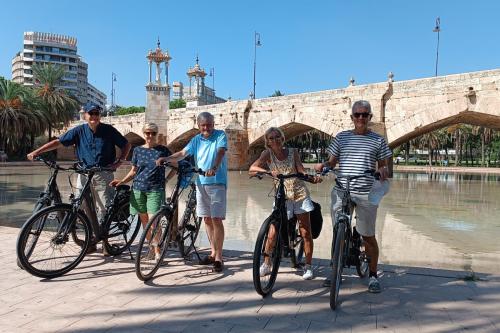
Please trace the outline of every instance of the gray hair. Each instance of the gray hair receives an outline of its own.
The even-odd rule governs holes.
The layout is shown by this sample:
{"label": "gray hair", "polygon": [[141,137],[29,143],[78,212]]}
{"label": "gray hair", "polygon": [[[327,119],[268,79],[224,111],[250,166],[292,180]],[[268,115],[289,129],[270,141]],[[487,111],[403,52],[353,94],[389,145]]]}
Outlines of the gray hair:
{"label": "gray hair", "polygon": [[278,133],[282,139],[282,143],[283,142],[285,141],[285,137],[283,132],[280,128],[276,127],[271,127],[266,130],[264,135],[265,147],[268,148],[269,148],[268,143],[268,135],[273,132]]}
{"label": "gray hair", "polygon": [[197,123],[199,123],[203,120],[207,120],[213,123],[214,123],[214,117],[211,113],[207,112],[201,112],[197,117]]}
{"label": "gray hair", "polygon": [[155,123],[149,122],[144,125],[142,129],[143,133],[149,130],[149,131],[153,132],[158,133],[159,129],[157,125]]}
{"label": "gray hair", "polygon": [[352,113],[356,112],[356,109],[361,108],[366,108],[370,114],[372,113],[371,106],[369,102],[365,100],[359,100],[355,102],[352,107]]}

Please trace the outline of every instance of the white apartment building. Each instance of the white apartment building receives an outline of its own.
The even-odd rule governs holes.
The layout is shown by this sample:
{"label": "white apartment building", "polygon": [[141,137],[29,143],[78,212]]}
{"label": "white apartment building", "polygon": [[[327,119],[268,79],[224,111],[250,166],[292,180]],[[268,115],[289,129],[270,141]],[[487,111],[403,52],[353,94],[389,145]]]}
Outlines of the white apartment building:
{"label": "white apartment building", "polygon": [[89,95],[93,96],[90,100],[102,106],[106,105],[106,95],[93,86],[88,83],[88,66],[77,53],[77,39],[73,37],[49,33],[33,32],[24,32],[23,50],[18,52],[12,61],[12,81],[22,84],[30,86],[34,84],[33,79],[32,65],[36,63],[49,63],[63,67],[65,71],[63,79],[63,83],[61,87],[71,92],[79,101],[82,105],[89,101]]}

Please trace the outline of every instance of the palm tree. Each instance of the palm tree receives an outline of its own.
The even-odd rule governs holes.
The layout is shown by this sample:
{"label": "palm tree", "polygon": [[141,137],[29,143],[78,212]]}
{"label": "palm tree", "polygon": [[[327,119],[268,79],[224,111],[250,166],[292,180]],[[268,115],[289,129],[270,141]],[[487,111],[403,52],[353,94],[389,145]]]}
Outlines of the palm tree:
{"label": "palm tree", "polygon": [[28,145],[28,136],[30,136],[31,147],[35,137],[42,134],[47,128],[49,121],[45,113],[38,109],[34,99],[33,91],[30,89],[14,82],[2,78],[0,81],[0,127],[3,131],[0,131],[0,149],[3,149],[10,153],[18,151]]}
{"label": "palm tree", "polygon": [[68,125],[73,118],[75,113],[78,109],[79,103],[76,98],[60,87],[63,82],[62,80],[65,72],[63,67],[48,63],[43,65],[35,64],[32,67],[35,83],[35,93],[40,102],[41,109],[46,112],[50,120],[48,129],[49,141],[51,140],[53,127],[59,128],[62,125]]}

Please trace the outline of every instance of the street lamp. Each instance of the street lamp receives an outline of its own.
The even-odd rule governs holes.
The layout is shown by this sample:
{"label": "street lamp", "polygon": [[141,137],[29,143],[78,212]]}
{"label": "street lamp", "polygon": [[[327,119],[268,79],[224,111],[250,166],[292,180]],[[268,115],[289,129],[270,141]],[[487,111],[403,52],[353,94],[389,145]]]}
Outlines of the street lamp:
{"label": "street lamp", "polygon": [[433,32],[437,32],[437,44],[436,59],[435,72],[435,76],[437,76],[438,72],[438,66],[439,50],[440,32],[441,31],[440,26],[440,17],[437,17],[436,20],[436,24],[434,30],[433,28]]}
{"label": "street lamp", "polygon": [[260,33],[255,32],[254,35],[254,62],[253,81],[253,94],[252,98],[255,99],[256,95],[255,89],[256,85],[256,53],[257,47],[262,45],[260,41]]}
{"label": "street lamp", "polygon": [[108,110],[108,117],[109,115],[109,114],[114,112],[115,106],[115,93],[114,82],[116,82],[116,75],[113,71],[112,73],[112,81],[111,98],[111,103],[110,110]]}
{"label": "street lamp", "polygon": [[211,67],[209,72],[209,76],[212,77],[212,84],[213,98],[215,104],[215,86],[214,81],[215,75],[215,71],[214,67]]}

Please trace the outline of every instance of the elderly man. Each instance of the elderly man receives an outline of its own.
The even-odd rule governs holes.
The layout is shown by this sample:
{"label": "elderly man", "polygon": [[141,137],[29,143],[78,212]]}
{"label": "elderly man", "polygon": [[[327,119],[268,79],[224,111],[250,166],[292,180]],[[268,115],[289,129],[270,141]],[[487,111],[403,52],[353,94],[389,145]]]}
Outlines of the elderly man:
{"label": "elderly man", "polygon": [[[63,146],[75,145],[77,158],[82,162],[85,167],[101,166],[115,169],[119,167],[128,154],[131,147],[126,138],[122,135],[112,126],[108,124],[104,124],[100,122],[102,107],[92,103],[88,103],[83,107],[86,123],[75,127],[71,129],[57,139],[51,141],[37,149],[27,155],[28,160],[32,160],[39,155],[45,152],[57,149]],[[93,178],[93,191],[97,192],[95,198],[99,218],[104,214],[106,205],[110,204],[113,196],[114,190],[109,184],[113,179],[113,172],[107,171],[103,171],[96,174]],[[77,185],[80,190],[85,182],[85,176],[79,175]],[[121,151],[120,157],[116,161],[116,151],[115,146],[119,147]],[[96,249],[95,244],[88,248],[90,253],[96,250]],[[88,207],[84,207],[91,216]]]}
{"label": "elderly man", "polygon": [[[368,129],[368,123],[372,116],[371,107],[368,101],[361,100],[355,102],[352,107],[351,119],[354,123],[354,129],[339,133],[332,141],[327,150],[330,156],[329,161],[315,165],[316,171],[321,172],[324,167],[334,168],[338,162],[340,173],[347,175],[358,175],[363,174],[365,170],[373,169],[377,166],[381,176],[381,180],[385,180],[388,176],[387,166],[387,159],[393,155],[383,137]],[[368,200],[368,195],[373,183],[373,178],[359,178],[356,182],[350,183],[351,195],[356,206],[355,210],[357,215],[356,228],[363,238],[367,255],[371,258],[369,265],[369,278],[368,292],[379,293],[381,289],[377,274],[377,268],[379,252],[378,244],[375,235],[375,225],[378,206],[371,204]],[[332,188],[332,221],[334,221],[335,211],[341,207],[342,201],[336,192],[335,188]],[[329,279],[324,284],[329,286]],[[342,178],[341,183],[346,181]]]}
{"label": "elderly man", "polygon": [[197,205],[196,209],[198,216],[203,217],[211,247],[211,253],[203,258],[200,263],[207,265],[213,264],[213,272],[221,272],[223,269],[223,262],[222,253],[224,237],[224,227],[222,222],[225,218],[226,212],[227,165],[225,153],[227,149],[227,139],[224,131],[214,129],[214,116],[208,112],[201,112],[197,118],[197,122],[200,133],[193,137],[185,148],[180,151],[175,153],[168,157],[158,159],[157,164],[167,161],[178,161],[188,156],[193,155],[196,166],[206,172],[205,176],[199,176],[197,179]]}

